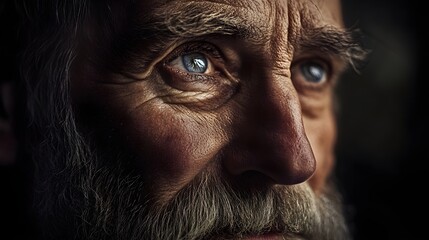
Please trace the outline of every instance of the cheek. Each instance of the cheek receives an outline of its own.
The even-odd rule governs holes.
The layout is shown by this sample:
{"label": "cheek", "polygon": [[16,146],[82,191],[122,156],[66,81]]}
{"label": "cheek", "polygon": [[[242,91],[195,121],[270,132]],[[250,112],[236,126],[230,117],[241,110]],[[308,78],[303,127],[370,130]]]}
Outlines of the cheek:
{"label": "cheek", "polygon": [[334,159],[334,151],[336,135],[335,121],[333,115],[327,112],[324,116],[317,119],[304,119],[304,123],[307,135],[313,150],[313,152],[316,158],[317,164],[316,172],[309,181],[310,184],[316,193],[322,191],[325,186],[327,179],[331,172],[333,167]]}
{"label": "cheek", "polygon": [[[189,182],[198,174],[207,169],[209,165],[215,162],[219,153],[228,140],[227,129],[229,125],[226,120],[229,113],[225,110],[218,110],[215,114],[208,111],[194,111],[180,104],[174,104],[170,105],[164,102],[157,92],[153,79],[145,81],[115,84],[104,84],[85,79],[80,82],[81,91],[75,91],[74,97],[75,105],[80,111],[82,125],[90,129],[94,129],[97,135],[104,139],[114,137],[112,141],[106,140],[101,142],[103,143],[119,145],[118,149],[125,152],[124,156],[130,156],[130,159],[122,159],[126,165],[130,165],[145,179],[146,183],[153,189],[151,193],[156,194],[160,198],[165,198],[176,192]],[[94,74],[93,79],[107,79],[106,82],[116,83],[123,78],[116,76],[103,78]],[[112,147],[112,153],[116,148]]]}
{"label": "cheek", "polygon": [[138,169],[146,176],[151,183],[155,182],[160,187],[170,187],[179,188],[189,182],[209,164],[215,159],[222,146],[222,131],[217,127],[216,120],[208,116],[195,116],[195,113],[186,112],[187,110],[179,111],[173,107],[163,104],[155,104],[143,106],[125,116],[121,133],[124,134],[134,154],[137,156],[135,164]]}

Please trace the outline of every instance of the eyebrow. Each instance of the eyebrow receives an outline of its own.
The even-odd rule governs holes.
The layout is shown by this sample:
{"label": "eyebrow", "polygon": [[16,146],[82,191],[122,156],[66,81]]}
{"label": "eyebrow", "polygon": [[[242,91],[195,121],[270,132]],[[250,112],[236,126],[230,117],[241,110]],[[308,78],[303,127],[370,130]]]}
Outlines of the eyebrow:
{"label": "eyebrow", "polygon": [[358,32],[347,31],[328,26],[316,27],[304,28],[294,42],[296,50],[304,52],[317,52],[334,56],[356,69],[358,64],[365,59],[367,53],[356,40],[353,34]]}
{"label": "eyebrow", "polygon": [[257,27],[254,23],[250,23],[242,15],[237,13],[237,9],[231,5],[214,2],[201,2],[189,1],[191,2],[176,4],[166,4],[151,11],[150,15],[145,15],[138,27],[137,31],[142,33],[164,37],[179,38],[193,38],[215,34],[220,35],[238,36],[242,38],[255,37],[261,37],[263,29],[262,25]]}
{"label": "eyebrow", "polygon": [[[151,12],[150,16],[143,20],[139,26],[137,31],[148,37],[154,37],[158,39],[160,44],[178,39],[191,39],[211,35],[220,35],[233,36],[240,39],[253,40],[257,42],[269,41],[268,31],[268,27],[262,22],[250,22],[247,18],[237,11],[236,7],[231,5],[214,2],[199,2],[191,1],[186,3],[162,5]],[[354,67],[365,58],[366,53],[355,40],[352,32],[329,26],[318,27],[307,22],[290,40],[295,50],[305,52],[317,52],[335,57],[346,63]]]}

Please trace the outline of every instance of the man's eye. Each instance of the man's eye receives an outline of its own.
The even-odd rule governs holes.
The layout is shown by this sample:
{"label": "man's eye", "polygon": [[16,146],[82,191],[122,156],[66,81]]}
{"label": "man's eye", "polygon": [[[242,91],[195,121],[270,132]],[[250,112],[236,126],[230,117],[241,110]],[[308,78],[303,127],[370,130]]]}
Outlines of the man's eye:
{"label": "man's eye", "polygon": [[212,64],[208,58],[203,54],[202,53],[194,52],[196,53],[191,53],[183,54],[172,60],[169,65],[182,71],[193,74],[209,74],[212,70]]}
{"label": "man's eye", "polygon": [[204,73],[207,71],[208,67],[208,61],[206,57],[202,54],[198,53],[193,53],[191,54],[182,55],[181,57],[182,63],[187,71],[191,73]]}
{"label": "man's eye", "polygon": [[328,60],[318,59],[304,59],[292,64],[291,73],[293,83],[296,89],[302,93],[310,91],[312,92],[316,91],[320,91],[326,88],[331,85],[332,71],[331,65]]}
{"label": "man's eye", "polygon": [[299,65],[299,69],[302,74],[303,78],[304,76],[305,81],[315,84],[321,84],[327,81],[328,75],[327,70],[328,72],[327,67],[322,64],[320,64],[316,62],[305,62]]}
{"label": "man's eye", "polygon": [[230,75],[227,68],[226,59],[217,46],[207,42],[188,42],[177,47],[170,52],[161,60],[157,66],[159,77],[157,82],[166,87],[164,89],[170,93],[163,97],[166,103],[177,104],[183,104],[189,107],[196,107],[202,109],[215,109],[229,100],[236,91],[238,84]]}

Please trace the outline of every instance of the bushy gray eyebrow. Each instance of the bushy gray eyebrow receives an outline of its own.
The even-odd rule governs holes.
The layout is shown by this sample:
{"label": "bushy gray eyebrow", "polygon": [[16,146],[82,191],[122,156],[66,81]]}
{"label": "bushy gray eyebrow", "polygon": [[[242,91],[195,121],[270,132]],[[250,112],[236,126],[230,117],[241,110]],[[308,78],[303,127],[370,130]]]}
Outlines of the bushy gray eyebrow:
{"label": "bushy gray eyebrow", "polygon": [[353,36],[354,32],[345,30],[341,30],[333,27],[325,26],[326,27],[310,28],[304,29],[295,42],[297,50],[305,52],[313,52],[315,51],[324,54],[332,55],[339,58],[344,62],[349,64],[353,67],[356,68],[358,64],[366,58],[367,53],[356,40],[357,39]]}
{"label": "bushy gray eyebrow", "polygon": [[[241,35],[248,31],[249,25],[243,24],[244,19],[235,13],[234,7],[225,4],[196,2],[191,1],[186,3],[168,5],[164,5],[151,11],[150,15],[146,15],[138,26],[137,30],[143,33],[151,32],[158,35],[171,37],[174,38],[194,38],[213,34],[224,35]],[[216,5],[222,5],[220,7]]]}
{"label": "bushy gray eyebrow", "polygon": [[[267,27],[265,23],[249,21],[245,16],[237,13],[237,8],[226,4],[189,1],[191,2],[177,4],[171,3],[155,9],[138,24],[135,32],[141,33],[142,36],[159,39],[160,43],[168,42],[178,39],[191,39],[211,35],[222,35],[233,36],[240,39],[262,42],[268,41],[269,36]],[[353,36],[352,32],[330,26],[326,26],[318,27],[313,24],[304,24],[290,42],[297,51],[313,52],[315,51],[323,54],[327,54],[353,66],[365,58],[366,54],[355,40]]]}

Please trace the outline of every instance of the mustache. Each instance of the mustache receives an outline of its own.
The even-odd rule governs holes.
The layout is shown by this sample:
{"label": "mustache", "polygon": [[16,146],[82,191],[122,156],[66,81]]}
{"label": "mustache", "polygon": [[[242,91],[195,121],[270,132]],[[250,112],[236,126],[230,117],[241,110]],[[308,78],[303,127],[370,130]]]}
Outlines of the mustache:
{"label": "mustache", "polygon": [[[43,197],[47,209],[41,213],[61,212],[62,220],[58,221],[58,216],[42,215],[47,233],[57,240],[61,232],[68,232],[73,229],[68,239],[160,239],[164,240],[173,239],[193,240],[208,239],[238,239],[251,235],[260,235],[266,233],[275,233],[283,235],[285,239],[312,239],[323,240],[350,239],[346,225],[342,214],[340,200],[333,187],[326,188],[322,195],[316,195],[307,183],[291,186],[277,185],[253,187],[246,187],[234,185],[215,168],[208,169],[196,177],[188,184],[167,200],[161,198],[151,184],[136,172],[132,172],[120,164],[113,166],[96,158],[90,162],[99,163],[103,166],[86,165],[88,171],[62,171],[63,179],[69,179],[62,186],[71,195],[64,195],[64,199],[59,202],[55,194],[50,198]],[[79,185],[70,185],[69,182],[75,182]]]}
{"label": "mustache", "polygon": [[251,235],[260,235],[266,233],[277,233],[286,237],[291,236],[297,236],[307,239],[348,239],[347,229],[342,216],[339,202],[334,194],[327,194],[317,197],[308,184],[304,183],[299,185],[287,186],[275,185],[262,190],[238,188],[234,188],[221,177],[214,174],[205,173],[200,175],[167,202],[162,204],[149,201],[142,222],[144,229],[143,235],[145,239],[235,239]]}
{"label": "mustache", "polygon": [[159,196],[159,190],[153,188],[153,184],[128,165],[124,161],[133,157],[125,153],[105,148],[95,148],[90,156],[82,156],[79,162],[85,162],[83,170],[75,171],[72,165],[69,170],[61,171],[63,178],[69,180],[61,185],[70,195],[62,194],[64,201],[58,203],[58,198],[49,198],[45,200],[48,212],[65,212],[63,222],[52,219],[47,215],[47,232],[55,236],[73,226],[74,232],[69,235],[78,237],[72,239],[160,239],[164,240],[175,239],[192,240],[233,239],[270,233],[282,234],[286,240],[292,237],[322,240],[350,239],[346,225],[342,214],[340,200],[333,186],[326,188],[322,195],[316,195],[307,183],[289,186],[282,185],[250,186],[239,186],[222,174],[221,168],[215,165],[207,168],[170,198],[166,200]]}

